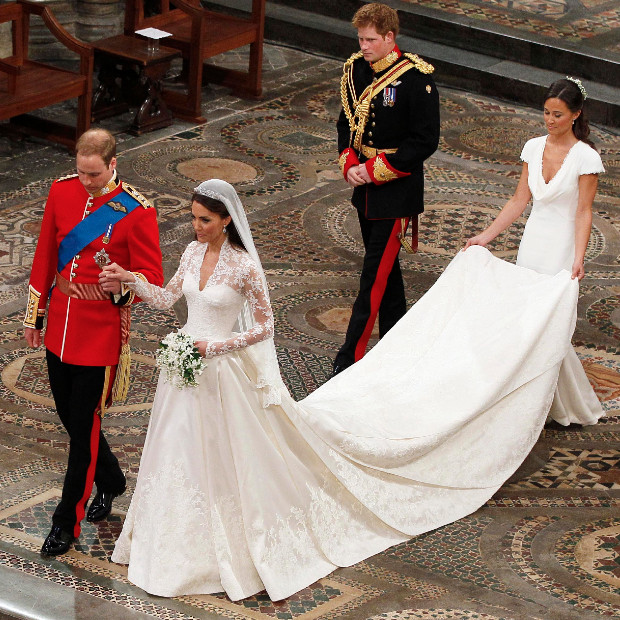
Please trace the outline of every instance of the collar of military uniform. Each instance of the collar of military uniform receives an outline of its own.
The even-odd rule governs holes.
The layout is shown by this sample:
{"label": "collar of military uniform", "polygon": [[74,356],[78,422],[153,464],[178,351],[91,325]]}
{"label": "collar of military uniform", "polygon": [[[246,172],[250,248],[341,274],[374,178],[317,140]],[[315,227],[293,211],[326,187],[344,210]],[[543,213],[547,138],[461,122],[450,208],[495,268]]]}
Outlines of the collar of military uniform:
{"label": "collar of military uniform", "polygon": [[96,192],[92,193],[92,197],[100,197],[105,195],[116,189],[119,185],[120,181],[118,177],[116,169],[114,169],[112,177],[108,183],[102,188]]}
{"label": "collar of military uniform", "polygon": [[395,45],[394,49],[383,58],[374,63],[369,63],[372,69],[375,74],[383,71],[391,66],[395,62],[399,59],[402,54],[397,46]]}

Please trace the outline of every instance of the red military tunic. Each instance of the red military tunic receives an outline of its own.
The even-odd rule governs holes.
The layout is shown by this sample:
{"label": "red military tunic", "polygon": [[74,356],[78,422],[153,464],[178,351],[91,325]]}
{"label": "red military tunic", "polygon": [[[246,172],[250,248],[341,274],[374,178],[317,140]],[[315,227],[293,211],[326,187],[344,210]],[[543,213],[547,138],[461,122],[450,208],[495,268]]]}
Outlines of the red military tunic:
{"label": "red military tunic", "polygon": [[[113,262],[159,286],[163,284],[162,258],[155,210],[146,199],[129,186],[125,188],[114,172],[113,178],[104,189],[91,197],[76,175],[59,179],[52,184],[46,205],[30,278],[29,297],[24,326],[41,329],[50,291],[49,310],[44,345],[64,362],[77,365],[98,366],[109,366],[118,364],[121,347],[120,307],[109,300],[92,300],[69,297],[61,292],[57,286],[52,288],[57,270],[59,245],[68,233],[84,218],[125,190],[142,204],[114,224],[107,244],[103,234],[83,248],[61,271],[61,276],[71,283],[97,285],[101,269],[94,259],[95,254],[104,249]],[[132,294],[127,301],[127,305],[136,301]]]}

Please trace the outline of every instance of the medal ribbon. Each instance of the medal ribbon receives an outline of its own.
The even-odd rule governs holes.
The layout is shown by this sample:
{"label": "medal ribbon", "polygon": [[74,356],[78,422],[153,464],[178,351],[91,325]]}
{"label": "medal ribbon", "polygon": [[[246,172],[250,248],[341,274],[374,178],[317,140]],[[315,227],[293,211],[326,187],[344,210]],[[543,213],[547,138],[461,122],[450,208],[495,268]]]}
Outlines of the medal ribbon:
{"label": "medal ribbon", "polygon": [[390,83],[396,80],[413,66],[407,58],[399,62],[381,78],[367,86],[362,93],[357,101],[355,99],[355,94],[352,88],[351,89],[355,110],[350,120],[350,124],[352,129],[353,146],[359,153],[362,143],[362,139],[369,112],[370,102],[377,93]]}

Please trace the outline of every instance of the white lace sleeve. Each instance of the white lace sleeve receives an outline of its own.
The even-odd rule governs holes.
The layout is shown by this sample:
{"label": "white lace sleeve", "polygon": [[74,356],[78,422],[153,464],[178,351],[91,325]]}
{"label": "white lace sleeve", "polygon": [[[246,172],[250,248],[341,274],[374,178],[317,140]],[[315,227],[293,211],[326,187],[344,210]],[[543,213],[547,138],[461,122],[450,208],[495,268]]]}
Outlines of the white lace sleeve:
{"label": "white lace sleeve", "polygon": [[209,342],[206,348],[206,357],[211,357],[228,353],[258,343],[274,336],[274,323],[272,310],[262,280],[256,267],[251,260],[247,260],[240,278],[240,290],[249,305],[250,311],[253,317],[255,325],[250,329],[224,341]]}
{"label": "white lace sleeve", "polygon": [[151,307],[162,310],[170,308],[182,295],[182,286],[185,274],[195,250],[196,243],[192,242],[185,250],[181,258],[178,270],[168,283],[164,288],[157,286],[139,278],[136,278],[135,282],[128,283],[127,287],[134,291],[137,295]]}

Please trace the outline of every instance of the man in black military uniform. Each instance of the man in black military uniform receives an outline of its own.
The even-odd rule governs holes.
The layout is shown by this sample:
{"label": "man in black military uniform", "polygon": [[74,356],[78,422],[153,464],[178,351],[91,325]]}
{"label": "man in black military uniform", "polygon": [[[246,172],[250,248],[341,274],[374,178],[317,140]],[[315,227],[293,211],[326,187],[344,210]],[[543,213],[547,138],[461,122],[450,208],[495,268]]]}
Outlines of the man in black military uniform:
{"label": "man in black military uniform", "polygon": [[[437,149],[439,137],[439,97],[431,74],[434,68],[414,54],[403,54],[395,43],[399,25],[397,12],[384,4],[372,3],[364,6],[355,13],[352,23],[357,30],[361,50],[346,61],[341,82],[342,109],[337,125],[340,168],[347,182],[354,188],[352,204],[357,209],[365,251],[358,296],[354,305],[344,344],[334,360],[334,375],[363,357],[378,313],[380,338],[406,313],[406,300],[398,256],[401,245],[411,252],[417,245],[417,217],[423,210],[423,162]],[[413,230],[413,244],[408,244],[404,234],[411,219]]]}

